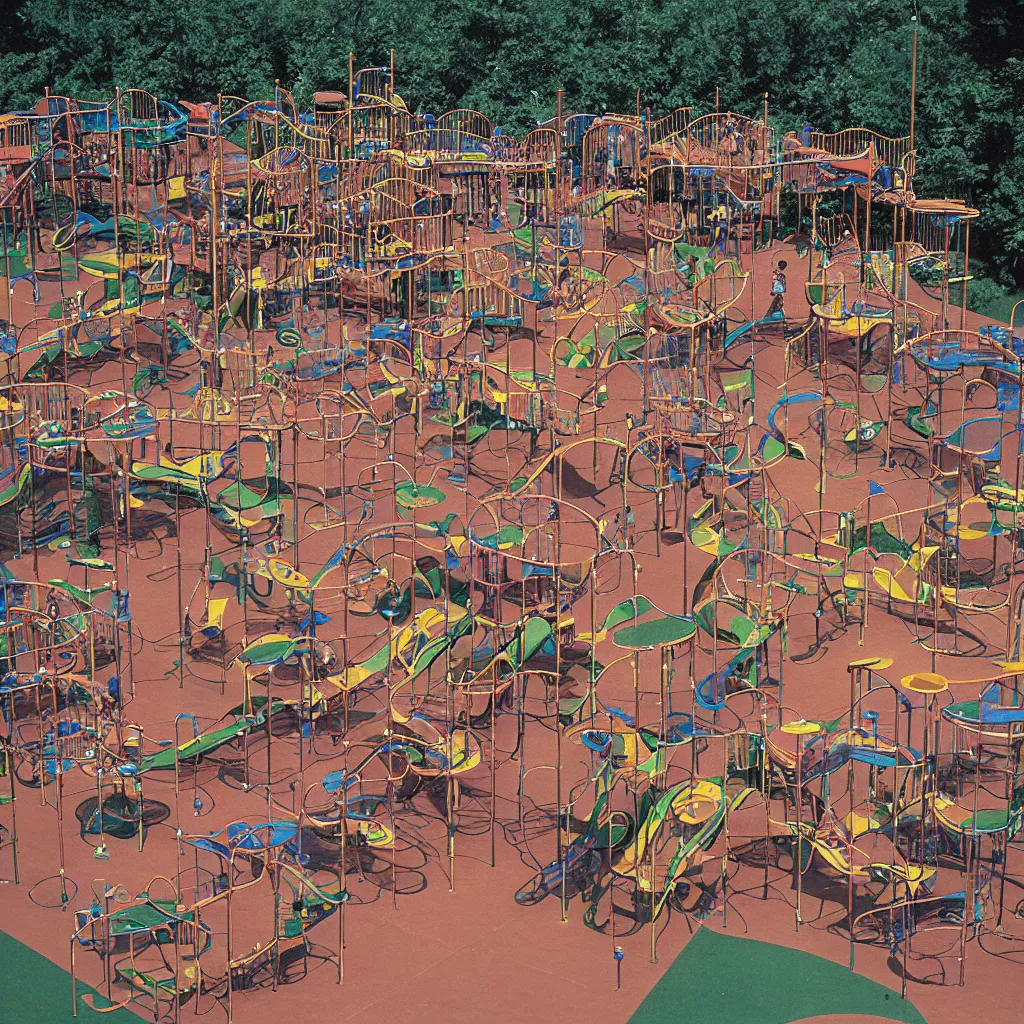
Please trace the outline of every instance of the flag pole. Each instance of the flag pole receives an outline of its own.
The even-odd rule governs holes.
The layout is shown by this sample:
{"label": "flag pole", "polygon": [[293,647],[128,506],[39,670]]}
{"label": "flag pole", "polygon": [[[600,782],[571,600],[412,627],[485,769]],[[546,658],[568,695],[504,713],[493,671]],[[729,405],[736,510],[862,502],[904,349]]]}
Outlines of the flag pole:
{"label": "flag pole", "polygon": [[912,35],[912,58],[910,112],[909,123],[909,148],[912,153],[915,147],[915,124],[917,80],[918,46],[918,31],[919,25],[917,16],[911,16]]}
{"label": "flag pole", "polygon": [[871,542],[871,502],[874,486],[870,480],[866,509],[866,524],[864,558],[864,605],[860,633],[859,645],[863,646],[869,615],[869,565]]}

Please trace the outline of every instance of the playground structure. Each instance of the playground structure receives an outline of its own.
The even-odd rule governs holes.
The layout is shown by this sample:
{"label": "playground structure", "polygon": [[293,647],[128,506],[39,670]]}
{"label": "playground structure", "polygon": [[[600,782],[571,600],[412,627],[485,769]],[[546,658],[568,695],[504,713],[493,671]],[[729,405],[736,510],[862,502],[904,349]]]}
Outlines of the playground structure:
{"label": "playground structure", "polygon": [[[973,208],[914,195],[914,138],[889,139],[867,129],[779,136],[766,113],[581,114],[564,111],[514,140],[477,110],[414,116],[396,91],[394,67],[352,69],[348,92],[320,93],[306,112],[280,87],[272,100],[176,104],[130,89],[101,104],[48,95],[33,110],[0,118],[0,350],[0,545],[2,553],[0,872],[55,893],[48,906],[66,910],[72,973],[103,981],[84,1014],[128,1005],[174,1022],[219,1003],[231,1022],[253,989],[287,987],[325,960],[344,979],[345,914],[386,894],[395,902],[442,878],[455,889],[462,849],[486,854],[510,900],[567,918],[575,904],[615,955],[633,937],[653,958],[672,916],[731,921],[736,893],[758,890],[762,912],[806,928],[809,893],[830,907],[829,930],[857,949],[882,948],[901,964],[904,996],[916,977],[963,986],[984,939],[1024,939],[1022,609],[1024,327],[976,324],[965,308]],[[80,893],[65,847],[83,841],[119,869],[132,851],[173,844],[176,869],[133,892],[117,882]],[[50,831],[18,836],[27,803]],[[790,678],[813,663],[817,686]]]}

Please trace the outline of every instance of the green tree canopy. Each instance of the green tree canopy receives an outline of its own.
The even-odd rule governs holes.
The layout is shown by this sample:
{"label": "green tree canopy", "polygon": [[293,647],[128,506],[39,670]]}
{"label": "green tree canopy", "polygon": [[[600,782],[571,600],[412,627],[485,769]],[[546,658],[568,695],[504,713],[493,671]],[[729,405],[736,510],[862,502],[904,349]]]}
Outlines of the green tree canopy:
{"label": "green tree canopy", "polygon": [[716,88],[721,106],[759,115],[767,90],[771,117],[785,130],[807,123],[824,130],[863,125],[894,136],[907,134],[910,108],[911,15],[920,15],[917,123],[918,194],[966,198],[984,211],[975,234],[975,256],[1003,282],[1024,285],[1024,0],[788,0],[625,0],[271,0],[257,5],[245,0],[18,0],[0,6],[0,110],[31,106],[47,87],[60,94],[86,98],[107,97],[114,86],[143,88],[169,99],[209,100],[221,92],[253,98],[268,96],[277,79],[305,103],[317,89],[346,87],[350,50],[361,65],[384,64],[395,49],[399,90],[414,112],[478,107],[512,133],[553,112],[556,89],[565,88],[565,109],[572,111],[634,110],[637,100],[659,113],[687,104],[703,111],[715,108]]}

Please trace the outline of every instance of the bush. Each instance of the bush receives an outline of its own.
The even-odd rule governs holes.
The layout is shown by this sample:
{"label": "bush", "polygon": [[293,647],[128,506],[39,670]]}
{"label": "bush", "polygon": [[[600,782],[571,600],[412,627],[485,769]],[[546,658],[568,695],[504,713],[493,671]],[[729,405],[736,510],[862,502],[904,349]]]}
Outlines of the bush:
{"label": "bush", "polygon": [[[969,282],[967,288],[967,303],[969,309],[1004,323],[1009,322],[1014,306],[1024,295],[1010,291],[992,279],[981,277]],[[1017,326],[1024,325],[1024,305],[1017,313]]]}

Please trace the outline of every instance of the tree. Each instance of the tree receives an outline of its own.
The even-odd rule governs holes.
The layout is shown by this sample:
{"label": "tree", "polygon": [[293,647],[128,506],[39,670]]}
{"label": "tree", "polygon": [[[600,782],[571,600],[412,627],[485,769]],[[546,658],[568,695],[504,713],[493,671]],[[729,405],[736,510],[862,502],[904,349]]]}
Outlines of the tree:
{"label": "tree", "polygon": [[758,116],[767,91],[772,119],[784,131],[809,122],[827,131],[860,124],[894,136],[907,134],[910,108],[911,14],[920,14],[920,46],[916,131],[919,194],[966,198],[984,210],[973,235],[974,260],[1005,283],[1024,285],[1024,84],[1024,0],[792,0],[784,5],[771,0],[529,0],[273,0],[255,5],[247,0],[22,0],[0,6],[0,110],[32,106],[45,89],[82,98],[105,98],[115,86],[143,88],[171,99],[214,99],[219,92],[254,98],[270,96],[276,79],[292,89],[301,106],[320,88],[347,88],[349,51],[356,53],[358,65],[385,64],[394,48],[400,91],[413,111],[477,107],[510,133],[521,133],[554,111],[556,89],[564,88],[566,111],[634,111],[637,97],[657,114],[684,105],[713,110],[717,88],[723,106]]}

